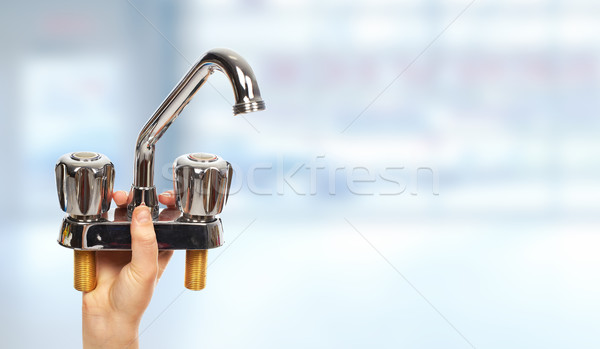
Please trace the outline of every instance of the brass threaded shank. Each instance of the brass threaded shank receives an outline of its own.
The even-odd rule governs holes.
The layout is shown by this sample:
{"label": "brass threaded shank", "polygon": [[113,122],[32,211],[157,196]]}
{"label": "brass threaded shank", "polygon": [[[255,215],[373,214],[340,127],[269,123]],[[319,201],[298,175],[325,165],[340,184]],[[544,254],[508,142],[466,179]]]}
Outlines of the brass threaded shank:
{"label": "brass threaded shank", "polygon": [[96,260],[95,251],[90,251],[74,250],[74,288],[79,291],[85,292],[89,292],[95,289],[96,285]]}
{"label": "brass threaded shank", "polygon": [[186,250],[185,279],[185,287],[188,289],[197,291],[205,288],[206,279],[207,259],[207,250]]}

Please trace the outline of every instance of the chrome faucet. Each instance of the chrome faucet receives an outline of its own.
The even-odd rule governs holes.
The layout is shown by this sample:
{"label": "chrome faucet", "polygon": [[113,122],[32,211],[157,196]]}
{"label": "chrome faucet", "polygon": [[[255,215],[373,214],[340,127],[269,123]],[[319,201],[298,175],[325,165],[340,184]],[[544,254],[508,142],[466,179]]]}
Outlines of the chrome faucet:
{"label": "chrome faucet", "polygon": [[234,115],[264,110],[265,104],[261,97],[255,76],[249,64],[238,54],[228,49],[215,49],[206,53],[188,72],[158,108],[140,132],[136,144],[134,170],[134,180],[129,196],[128,215],[131,216],[133,209],[143,203],[151,209],[154,219],[158,216],[158,203],[156,189],[154,185],[154,152],[156,143],[214,71],[221,71],[228,77],[233,87],[236,102],[232,109]]}
{"label": "chrome faucet", "polygon": [[58,161],[55,168],[57,189],[61,207],[67,214],[63,219],[58,240],[60,245],[74,250],[74,287],[80,291],[91,291],[96,287],[95,268],[95,251],[131,250],[130,223],[134,207],[144,204],[151,209],[159,250],[186,250],[185,286],[189,289],[200,290],[205,287],[207,250],[221,246],[223,233],[222,222],[218,217],[227,201],[233,173],[231,164],[216,155],[198,152],[179,156],[173,164],[174,189],[178,209],[168,208],[160,210],[154,183],[154,152],[156,143],[214,71],[221,71],[228,77],[233,87],[236,102],[233,108],[234,115],[264,110],[265,106],[253,72],[247,62],[235,52],[225,49],[216,49],[208,52],[193,66],[158,108],[142,129],[137,139],[135,152],[134,179],[128,199],[128,209],[110,209],[115,172],[113,164],[105,155],[88,151],[64,154]]}

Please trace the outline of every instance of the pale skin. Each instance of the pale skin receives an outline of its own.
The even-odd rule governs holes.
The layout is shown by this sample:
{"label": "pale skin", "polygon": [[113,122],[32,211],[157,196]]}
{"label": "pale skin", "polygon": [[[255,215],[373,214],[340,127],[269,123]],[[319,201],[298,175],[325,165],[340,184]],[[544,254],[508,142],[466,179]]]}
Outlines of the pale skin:
{"label": "pale skin", "polygon": [[[84,349],[97,348],[139,348],[138,335],[140,322],[143,314],[150,302],[155,287],[170,260],[173,251],[159,251],[149,209],[145,206],[140,206],[134,210],[131,223],[131,229],[132,251],[114,252],[96,252],[96,261],[97,285],[93,291],[83,293],[82,300],[82,327],[83,345]],[[168,207],[175,207],[175,196],[171,190],[159,195],[159,201]],[[113,198],[118,207],[127,207],[127,193],[123,191],[113,192]]]}

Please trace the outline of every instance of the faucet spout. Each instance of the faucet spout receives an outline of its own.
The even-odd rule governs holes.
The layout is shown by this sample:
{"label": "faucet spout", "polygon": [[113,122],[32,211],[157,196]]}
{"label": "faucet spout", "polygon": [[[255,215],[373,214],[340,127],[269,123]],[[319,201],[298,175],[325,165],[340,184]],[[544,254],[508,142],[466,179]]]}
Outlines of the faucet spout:
{"label": "faucet spout", "polygon": [[261,97],[259,88],[254,74],[248,63],[239,54],[227,49],[213,49],[205,54],[187,73],[161,104],[139,133],[136,144],[134,171],[134,181],[129,198],[128,213],[132,213],[133,209],[143,203],[152,209],[153,216],[158,216],[158,203],[154,186],[154,155],[155,145],[160,138],[214,71],[219,71],[225,74],[231,82],[235,98],[235,104],[232,109],[234,115],[264,110],[265,104]]}

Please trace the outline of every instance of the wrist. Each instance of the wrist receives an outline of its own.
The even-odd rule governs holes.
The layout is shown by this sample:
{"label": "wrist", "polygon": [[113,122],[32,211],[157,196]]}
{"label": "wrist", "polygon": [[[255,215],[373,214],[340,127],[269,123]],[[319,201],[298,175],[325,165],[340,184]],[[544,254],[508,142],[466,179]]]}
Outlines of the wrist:
{"label": "wrist", "polygon": [[121,318],[112,314],[102,315],[90,314],[83,311],[82,319],[83,348],[87,349],[98,348],[122,348],[126,347],[132,349],[138,348],[138,340],[139,322]]}

